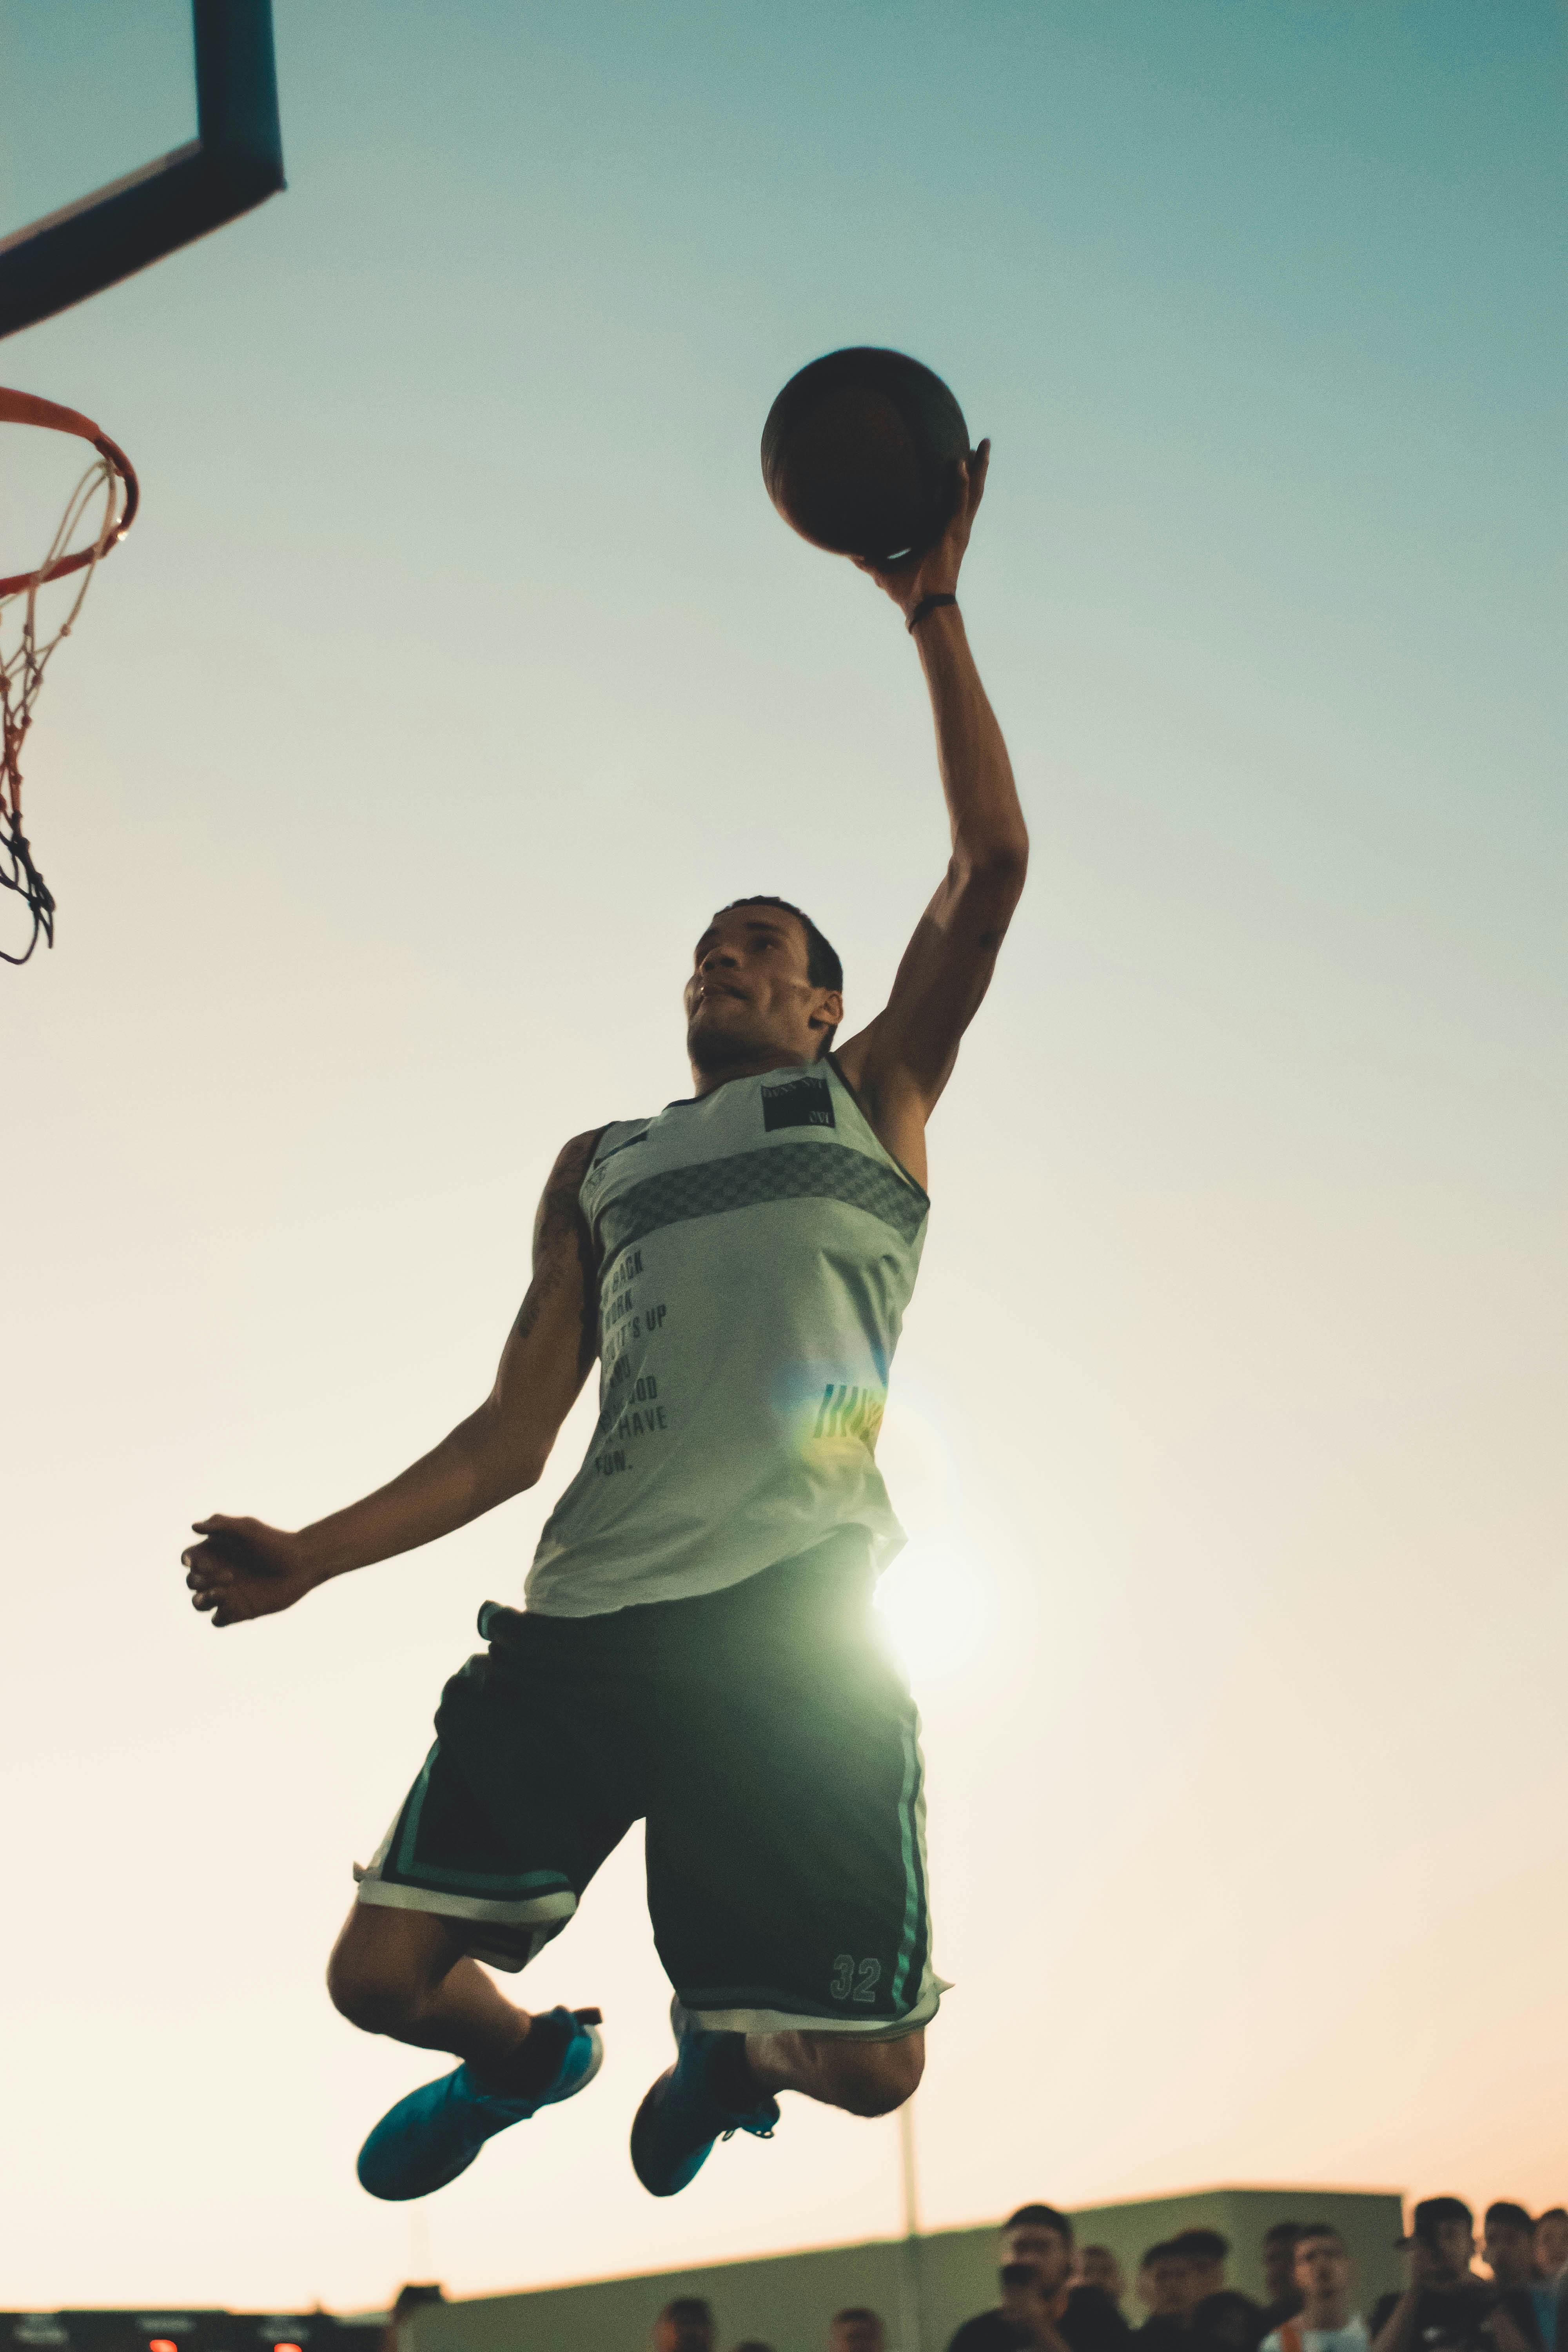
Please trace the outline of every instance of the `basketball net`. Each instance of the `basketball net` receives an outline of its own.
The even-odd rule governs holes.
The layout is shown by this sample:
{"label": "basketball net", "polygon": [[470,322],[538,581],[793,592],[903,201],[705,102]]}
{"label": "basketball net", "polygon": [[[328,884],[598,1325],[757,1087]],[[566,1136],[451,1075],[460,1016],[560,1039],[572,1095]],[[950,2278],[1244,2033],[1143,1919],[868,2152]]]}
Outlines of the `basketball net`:
{"label": "basketball net", "polygon": [[[0,945],[0,960],[17,965],[28,961],[41,938],[53,945],[55,902],[35,860],[23,826],[21,757],[47,668],[60,642],[70,634],[101,559],[130,526],[138,500],[135,476],[122,454],[86,418],[30,395],[0,390],[0,421],[52,427],[87,440],[93,456],[72,492],[47,553],[32,572],[0,579],[0,887],[19,896],[30,920],[30,933],[20,953]],[[39,611],[42,593],[51,623],[44,626]],[[89,529],[93,534],[85,546],[76,544]],[[68,589],[53,586],[68,576]]]}

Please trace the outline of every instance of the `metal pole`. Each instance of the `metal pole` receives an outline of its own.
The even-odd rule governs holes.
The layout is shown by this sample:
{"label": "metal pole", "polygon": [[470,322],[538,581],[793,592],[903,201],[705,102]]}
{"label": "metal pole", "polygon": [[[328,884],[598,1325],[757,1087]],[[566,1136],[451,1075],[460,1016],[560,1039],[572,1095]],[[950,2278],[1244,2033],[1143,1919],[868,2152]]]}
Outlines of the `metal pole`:
{"label": "metal pole", "polygon": [[900,2252],[900,2298],[901,2304],[900,2352],[926,2352],[923,2315],[921,2235],[912,2096],[898,2111],[902,2186],[903,2242]]}

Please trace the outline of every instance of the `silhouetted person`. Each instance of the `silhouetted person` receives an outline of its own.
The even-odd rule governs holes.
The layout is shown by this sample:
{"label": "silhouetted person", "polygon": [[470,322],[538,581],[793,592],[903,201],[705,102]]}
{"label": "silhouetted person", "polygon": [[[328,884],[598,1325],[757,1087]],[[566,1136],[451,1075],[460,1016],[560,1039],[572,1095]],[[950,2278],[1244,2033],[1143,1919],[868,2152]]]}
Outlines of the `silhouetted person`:
{"label": "silhouetted person", "polygon": [[1557,2330],[1557,2294],[1555,2284],[1541,2280],[1535,2258],[1535,2222],[1524,2207],[1511,2200],[1497,2200],[1488,2208],[1483,2223],[1482,2255],[1508,2308],[1528,2339],[1532,2331],[1543,2352],[1553,2352]]}
{"label": "silhouetted person", "polygon": [[1189,2335],[1190,2312],[1194,2302],[1192,2268],[1174,2242],[1167,2240],[1148,2248],[1141,2260],[1136,2290],[1147,2315],[1138,2331],[1138,2352],[1184,2352]]}
{"label": "silhouetted person", "polygon": [[1073,2284],[1094,2288],[1104,2294],[1120,2313],[1126,2288],[1124,2275],[1119,2260],[1112,2249],[1102,2244],[1081,2246],[1077,2254]]}
{"label": "silhouetted person", "polygon": [[1472,2210],[1458,2198],[1440,2196],[1416,2203],[1411,2233],[1399,2243],[1409,2263],[1406,2284],[1402,2293],[1384,2294],[1374,2307],[1369,2323],[1373,2340],[1373,2352],[1496,2352],[1482,2326],[1497,2300],[1495,2291],[1473,2275],[1471,2265],[1475,2249]]}
{"label": "silhouetted person", "polygon": [[1545,2210],[1536,2221],[1534,2237],[1537,2274],[1542,2281],[1554,2282],[1568,2272],[1568,2210],[1559,2207]]}
{"label": "silhouetted person", "polygon": [[1534,2221],[1524,2207],[1512,2201],[1500,2200],[1488,2207],[1483,2222],[1482,2256],[1491,2273],[1494,2284],[1500,2289],[1526,2288],[1536,2283]]}
{"label": "silhouetted person", "polygon": [[868,2306],[847,2307],[835,2315],[830,2326],[827,2352],[886,2352],[886,2334],[881,2317]]}
{"label": "silhouetted person", "polygon": [[716,2352],[716,2326],[711,2307],[705,2300],[695,2297],[679,2297],[668,2304],[656,2320],[652,2336],[652,2352]]}
{"label": "silhouetted person", "polygon": [[1352,2307],[1353,2275],[1348,2251],[1339,2232],[1327,2223],[1311,2223],[1297,2230],[1292,2247],[1294,2281],[1300,2313],[1284,2320],[1264,2340],[1262,2352],[1369,2352],[1370,2335],[1364,2319]]}
{"label": "silhouetted person", "polygon": [[[1028,2323],[1050,2352],[1126,2352],[1132,2333],[1112,2300],[1100,2286],[1069,2284],[1075,2251],[1071,2221],[1059,2210],[1039,2202],[1019,2207],[1002,2227],[1004,2269],[1028,2268],[1037,2278],[1049,2315],[1043,2320],[1035,2315]],[[966,2321],[952,2339],[948,2352],[1005,2352],[1020,2340],[1005,2304]]]}
{"label": "silhouetted person", "polygon": [[1250,2297],[1226,2284],[1226,2267],[1230,2252],[1229,2242],[1217,2231],[1196,2227],[1180,2232],[1171,2243],[1188,2264],[1190,2330],[1212,2352],[1256,2352],[1266,2328],[1263,2308]]}
{"label": "silhouetted person", "polygon": [[1298,2314],[1301,2307],[1301,2296],[1295,2279],[1294,2251],[1302,2226],[1293,2221],[1281,2221],[1271,2225],[1262,2240],[1261,2255],[1265,2294],[1264,2321],[1267,2328],[1272,2331]]}

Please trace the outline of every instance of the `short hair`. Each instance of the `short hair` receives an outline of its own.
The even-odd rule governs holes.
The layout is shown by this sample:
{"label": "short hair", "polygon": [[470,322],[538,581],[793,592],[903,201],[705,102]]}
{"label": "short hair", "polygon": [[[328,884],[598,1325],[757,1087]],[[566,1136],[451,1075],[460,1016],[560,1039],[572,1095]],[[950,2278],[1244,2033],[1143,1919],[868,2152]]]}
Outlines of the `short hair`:
{"label": "short hair", "polygon": [[852,2306],[844,2308],[834,2315],[832,2324],[837,2325],[847,2323],[869,2322],[881,2326],[880,2315],[868,2306]]}
{"label": "short hair", "polygon": [[[1304,2233],[1303,2226],[1293,2221],[1285,2220],[1275,2222],[1264,2232],[1263,2244],[1268,2244],[1287,2240],[1294,2241]],[[1310,2233],[1317,2233],[1315,2230]]]}
{"label": "short hair", "polygon": [[1229,2242],[1217,2231],[1201,2227],[1194,2227],[1181,2231],[1171,2242],[1172,2251],[1193,2260],[1208,2263],[1223,2263],[1227,2260],[1231,2250]]}
{"label": "short hair", "polygon": [[1164,2241],[1149,2247],[1141,2257],[1140,2269],[1145,2269],[1163,2260],[1172,2258],[1184,2259],[1182,2249],[1173,2241]]}
{"label": "short hair", "polygon": [[1068,2217],[1058,2210],[1038,2201],[1020,2206],[1003,2223],[1004,2233],[1024,2225],[1047,2228],[1058,2233],[1070,2249],[1075,2243],[1073,2226]]}
{"label": "short hair", "polygon": [[662,2318],[700,2319],[711,2324],[713,2317],[711,2305],[701,2297],[686,2296],[674,2298],[665,2305],[658,2315]]}
{"label": "short hair", "polygon": [[1511,2200],[1497,2200],[1487,2208],[1484,2217],[1484,2227],[1489,2229],[1495,2224],[1532,2231],[1535,2226],[1532,2218],[1522,2205]]}
{"label": "short hair", "polygon": [[1560,2206],[1544,2210],[1537,2219],[1535,2226],[1547,2220],[1558,2220],[1568,2221],[1568,2209]]}
{"label": "short hair", "polygon": [[1326,2221],[1315,2221],[1297,2228],[1295,2233],[1295,2243],[1298,2248],[1310,2241],[1332,2240],[1343,2249],[1345,2242],[1342,2234],[1335,2225]]}
{"label": "short hair", "polygon": [[797,906],[773,894],[749,894],[717,910],[722,914],[749,906],[767,906],[790,913],[804,926],[807,947],[807,981],[814,987],[836,991],[843,989],[843,969],[838,954],[807,914]]}
{"label": "short hair", "polygon": [[1425,2227],[1431,2227],[1447,2221],[1460,2221],[1468,2228],[1473,2228],[1473,2212],[1464,2200],[1453,2195],[1439,2195],[1415,2202],[1413,2217],[1415,2232],[1419,2235]]}

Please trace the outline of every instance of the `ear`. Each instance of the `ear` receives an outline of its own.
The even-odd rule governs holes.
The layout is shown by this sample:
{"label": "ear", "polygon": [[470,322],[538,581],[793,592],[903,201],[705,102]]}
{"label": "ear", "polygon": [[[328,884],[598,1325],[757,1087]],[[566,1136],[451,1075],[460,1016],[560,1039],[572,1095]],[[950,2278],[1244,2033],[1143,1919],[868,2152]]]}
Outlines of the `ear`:
{"label": "ear", "polygon": [[828,991],[823,992],[818,1007],[810,1016],[808,1025],[814,1029],[837,1029],[843,1023],[844,1012],[842,993],[838,991]]}

